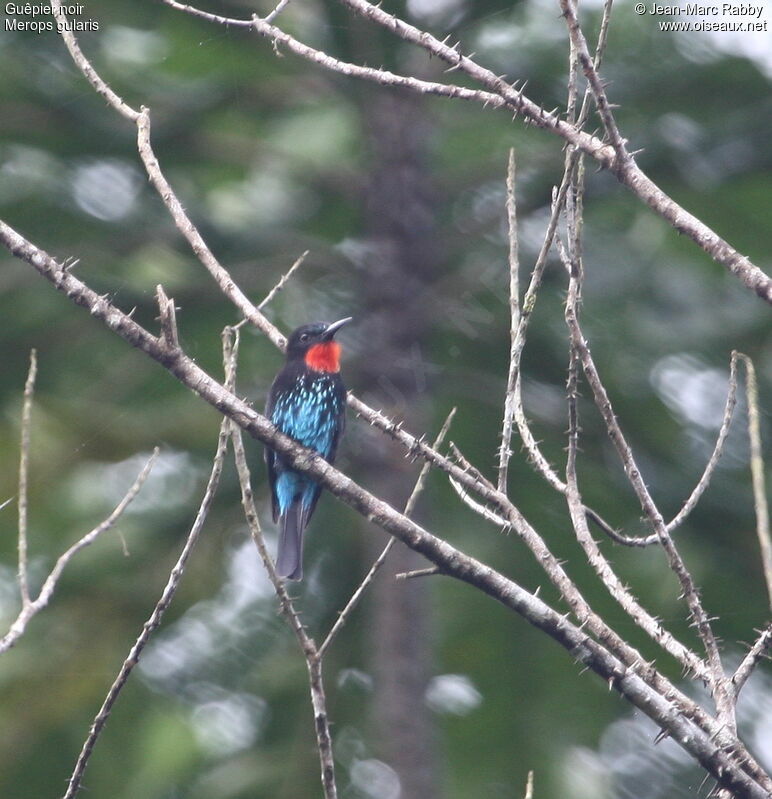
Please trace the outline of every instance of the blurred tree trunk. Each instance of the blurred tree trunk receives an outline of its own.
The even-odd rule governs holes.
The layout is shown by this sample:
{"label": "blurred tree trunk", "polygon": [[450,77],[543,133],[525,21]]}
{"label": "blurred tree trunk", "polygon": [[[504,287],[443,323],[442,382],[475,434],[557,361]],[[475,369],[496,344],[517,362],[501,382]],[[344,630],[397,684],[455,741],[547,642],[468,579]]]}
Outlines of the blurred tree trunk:
{"label": "blurred tree trunk", "polygon": [[[363,385],[372,386],[385,413],[404,419],[409,430],[427,430],[431,415],[419,345],[431,328],[434,308],[429,291],[439,263],[427,160],[427,147],[430,129],[420,97],[379,91],[363,98],[363,114],[369,148],[369,181],[365,188],[364,209],[368,244],[362,292],[365,315],[362,330],[367,345],[361,365]],[[402,799],[432,799],[439,796],[433,722],[424,699],[431,661],[430,580],[395,581],[394,574],[427,565],[423,559],[399,543],[393,549],[372,593],[372,671],[375,678],[374,725],[379,756],[399,774]],[[396,507],[403,507],[417,475],[417,467],[383,436],[373,436],[367,447],[366,460],[383,498]],[[368,555],[373,560],[384,544],[383,538],[369,538],[375,542]]]}

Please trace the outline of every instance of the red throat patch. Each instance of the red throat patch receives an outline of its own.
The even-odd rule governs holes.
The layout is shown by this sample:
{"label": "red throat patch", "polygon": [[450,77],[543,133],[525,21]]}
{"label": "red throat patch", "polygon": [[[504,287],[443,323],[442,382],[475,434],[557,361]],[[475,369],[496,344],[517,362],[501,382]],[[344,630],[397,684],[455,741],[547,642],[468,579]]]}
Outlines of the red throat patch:
{"label": "red throat patch", "polygon": [[312,369],[316,371],[332,373],[338,372],[340,368],[339,360],[341,347],[337,342],[332,341],[316,344],[309,348],[305,356],[305,363]]}

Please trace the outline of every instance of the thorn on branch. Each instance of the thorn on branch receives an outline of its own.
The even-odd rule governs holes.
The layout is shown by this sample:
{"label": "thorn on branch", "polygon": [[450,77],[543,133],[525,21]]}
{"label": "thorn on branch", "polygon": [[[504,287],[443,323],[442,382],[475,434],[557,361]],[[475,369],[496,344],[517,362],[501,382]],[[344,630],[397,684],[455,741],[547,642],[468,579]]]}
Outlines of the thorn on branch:
{"label": "thorn on branch", "polygon": [[158,318],[160,322],[162,339],[167,348],[173,351],[179,349],[179,342],[176,318],[176,311],[173,300],[167,296],[161,284],[158,284],[156,288],[156,295],[159,307],[160,314]]}
{"label": "thorn on branch", "polygon": [[401,581],[438,574],[442,571],[436,566],[399,573],[395,574],[395,579]]}

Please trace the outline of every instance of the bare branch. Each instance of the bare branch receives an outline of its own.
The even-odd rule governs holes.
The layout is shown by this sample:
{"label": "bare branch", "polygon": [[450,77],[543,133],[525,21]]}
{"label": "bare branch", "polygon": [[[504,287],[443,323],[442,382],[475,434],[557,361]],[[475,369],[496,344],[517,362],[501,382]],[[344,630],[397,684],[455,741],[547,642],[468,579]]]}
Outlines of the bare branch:
{"label": "bare branch", "polygon": [[527,778],[526,791],[524,799],[533,799],[534,793],[534,772],[531,770],[529,770]]}
{"label": "bare branch", "polygon": [[[465,72],[491,91],[487,93],[443,84],[432,84],[403,76],[393,76],[379,69],[375,76],[366,68],[343,65],[362,72],[338,70],[329,56],[297,42],[298,46],[318,54],[311,59],[337,71],[426,93],[476,100],[495,107],[506,105],[527,117],[536,126],[555,133],[580,150],[590,155],[607,169],[616,164],[615,174],[622,183],[680,232],[686,234],[701,248],[767,302],[772,304],[772,279],[745,257],[739,253],[707,226],[676,203],[640,170],[631,158],[619,165],[612,148],[541,108],[513,86],[467,57],[428,34],[363,0],[340,0],[343,4],[360,14],[386,27],[402,38],[420,46]],[[98,75],[80,50],[73,34],[65,30],[62,34],[74,60],[94,88],[123,116],[138,123],[139,112],[125,104]],[[293,40],[279,29],[260,19],[240,20],[208,13],[174,0],[163,0],[168,6],[219,24],[242,27],[253,27],[276,41],[285,36],[284,44],[290,47]],[[257,316],[253,319],[245,312],[246,316],[280,348],[284,346],[284,339],[268,321]],[[224,292],[241,308],[245,298],[229,294],[229,275],[221,267],[212,271]],[[58,21],[65,20],[59,0],[52,0],[52,6]]]}
{"label": "bare branch", "polygon": [[18,522],[18,577],[20,594],[23,608],[30,604],[30,597],[27,572],[28,562],[28,532],[27,528],[28,510],[28,485],[31,415],[37,369],[37,360],[36,349],[31,349],[30,354],[30,364],[24,390],[22,411],[19,471]]}
{"label": "bare branch", "polygon": [[769,516],[765,485],[765,470],[762,448],[760,425],[758,386],[755,369],[752,361],[746,354],[736,353],[743,362],[746,370],[746,398],[748,409],[748,430],[750,446],[750,463],[756,520],[757,534],[762,561],[762,566],[770,605],[772,609],[772,542],[770,538]]}
{"label": "bare branch", "polygon": [[[517,374],[514,395],[515,404],[514,415],[522,441],[530,461],[551,486],[561,493],[566,494],[567,486],[544,457],[530,428],[523,406],[520,366],[528,326],[541,283],[548,256],[553,244],[560,216],[564,209],[573,177],[583,152],[570,145],[566,152],[563,174],[559,188],[553,189],[551,215],[543,241],[533,269],[530,283],[525,296],[514,349]],[[577,88],[577,62],[575,50],[572,42],[569,63],[569,96],[567,104],[569,121],[581,129],[587,118],[590,106],[590,89],[586,89],[578,119],[574,120]],[[606,45],[612,0],[606,0],[595,57],[595,67],[599,65]],[[613,538],[615,530],[603,520],[598,513],[590,509],[586,509],[587,514]]]}
{"label": "bare branch", "polygon": [[596,405],[604,421],[608,435],[615,447],[628,479],[647,518],[654,528],[665,553],[670,567],[678,579],[691,616],[706,650],[712,692],[721,720],[734,729],[734,706],[721,661],[717,642],[708,616],[705,611],[692,577],[672,539],[665,523],[645,484],[630,447],[623,433],[583,335],[574,309],[567,303],[566,310],[566,320],[570,331],[572,344],[579,356],[587,380],[592,390]]}
{"label": "bare branch", "polygon": [[666,526],[669,533],[681,525],[695,507],[708,485],[718,462],[722,454],[728,434],[736,404],[737,376],[736,372],[737,354],[733,352],[730,361],[730,372],[728,392],[721,424],[715,445],[713,450],[700,479],[681,509]]}
{"label": "bare branch", "polygon": [[141,656],[151,636],[160,625],[164,614],[171,603],[185,569],[187,562],[207,517],[218,486],[227,445],[228,419],[224,419],[221,425],[216,452],[214,457],[212,469],[199,509],[182,550],[170,573],[165,587],[149,618],[144,624],[141,631],[110,688],[91,726],[71,776],[63,799],[73,799],[80,790],[84,773],[95,745],[109,717],[111,711],[120,693]]}
{"label": "bare branch", "polygon": [[0,641],[0,654],[12,647],[23,634],[30,619],[48,604],[54,592],[62,573],[72,557],[85,547],[91,544],[105,532],[112,528],[142,487],[158,455],[157,447],[148,461],[126,494],[106,519],[68,548],[57,560],[53,568],[44,582],[36,599],[24,603],[22,609],[6,635]]}
{"label": "bare branch", "polygon": [[[598,628],[599,642],[587,637],[587,633],[516,583],[430,533],[362,488],[319,456],[278,431],[265,417],[227,390],[181,352],[169,353],[163,342],[150,333],[5,224],[0,221],[0,239],[14,255],[26,261],[59,290],[126,341],[146,353],[189,388],[260,441],[270,446],[293,468],[311,475],[319,484],[379,526],[425,556],[446,574],[474,586],[507,606],[558,641],[576,657],[674,736],[720,783],[735,790],[740,797],[764,797],[772,783],[734,735],[684,695],[589,611],[585,603],[552,555],[517,509],[510,505],[508,518],[529,543],[537,559],[548,565],[552,575],[564,580],[569,599],[577,605],[580,623],[587,629]],[[498,493],[480,485],[481,494],[499,498]],[[416,452],[425,451],[428,459],[436,460],[429,447],[416,447]],[[448,462],[446,471],[466,474]],[[392,423],[386,430],[396,436],[396,426]],[[606,647],[611,647],[622,656],[618,657]],[[723,749],[731,746],[731,755]]]}
{"label": "bare branch", "polygon": [[[261,310],[270,303],[283,288],[296,271],[304,262],[310,251],[306,250],[298,257],[287,272],[282,276],[278,282],[269,292],[257,307]],[[290,0],[284,0],[286,3]]]}
{"label": "bare branch", "polygon": [[617,159],[612,169],[616,170],[624,163],[628,161],[630,157],[626,150],[624,141],[619,132],[604,89],[597,72],[596,67],[579,24],[574,0],[560,0],[560,5],[567,23],[573,48],[589,84],[605,130],[609,140],[614,148]]}
{"label": "bare branch", "polygon": [[498,476],[498,490],[506,494],[509,462],[512,453],[510,448],[516,400],[515,393],[520,376],[519,366],[518,335],[520,320],[519,260],[518,247],[517,216],[515,186],[515,150],[510,148],[506,183],[507,191],[507,208],[509,251],[508,255],[509,271],[510,341],[510,354],[499,457]]}
{"label": "bare branch", "polygon": [[[570,350],[567,389],[569,418],[568,451],[566,470],[567,487],[566,498],[577,540],[586,554],[589,563],[611,595],[632,619],[647,635],[680,663],[684,670],[693,674],[703,681],[710,681],[712,675],[704,661],[679,641],[656,619],[644,608],[632,593],[620,580],[592,537],[587,524],[587,511],[582,502],[577,476],[576,465],[579,433],[578,404],[578,377],[579,355],[573,344]],[[566,316],[578,319],[581,288],[581,266],[575,262],[575,257],[568,256],[561,248],[561,255],[571,262],[567,265],[571,273],[566,304]],[[572,231],[573,223],[569,217],[569,242],[573,239]]]}
{"label": "bare branch", "polygon": [[[691,493],[679,511],[665,527],[670,534],[681,525],[695,508],[708,486],[724,449],[736,406],[737,380],[737,353],[733,353],[730,362],[730,371],[728,391],[721,423],[715,445],[701,476]],[[636,537],[624,535],[608,527],[607,523],[602,523],[598,526],[615,542],[626,546],[639,547],[645,547],[660,543],[659,536],[655,533],[645,536]],[[588,516],[598,524],[593,511],[588,511]]]}
{"label": "bare branch", "polygon": [[279,2],[276,6],[265,18],[268,23],[272,22],[286,7],[289,4],[290,0],[279,0]]}
{"label": "bare branch", "polygon": [[441,570],[436,566],[431,566],[433,567],[424,568],[396,574],[395,579],[401,581],[440,574]]}
{"label": "bare branch", "polygon": [[274,564],[266,548],[254,502],[250,476],[240,428],[231,422],[230,430],[245,515],[249,529],[278,598],[282,612],[295,635],[305,658],[309,674],[309,685],[315,722],[314,726],[321,767],[321,778],[325,799],[333,799],[337,796],[332,745],[322,674],[322,653],[308,635],[280,577],[276,573]]}
{"label": "bare branch", "polygon": [[61,0],[52,0],[52,10],[60,25],[61,34],[73,60],[97,92],[106,99],[110,106],[137,125],[138,150],[149,177],[179,229],[201,262],[209,271],[224,293],[250,322],[265,334],[281,350],[285,344],[284,337],[255,307],[235,284],[230,275],[210,251],[197,229],[187,216],[181,204],[163,175],[150,143],[150,123],[149,110],[143,107],[139,112],[122,101],[98,74],[81,50],[72,31],[67,29],[66,18],[61,9]]}
{"label": "bare branch", "polygon": [[[319,656],[322,657],[359,602],[364,593],[384,563],[397,539],[392,537],[374,562],[360,585],[351,597],[319,648]],[[408,499],[403,512],[404,516],[410,517],[422,492],[431,467],[428,462],[423,464],[413,489]],[[435,449],[440,447],[447,433],[456,411],[455,406],[448,415],[433,444]]]}
{"label": "bare branch", "polygon": [[140,113],[124,102],[97,73],[82,52],[72,31],[72,27],[62,9],[60,0],[51,0],[51,10],[58,23],[57,27],[73,60],[93,87],[106,101],[111,107],[127,119],[136,122]]}
{"label": "bare branch", "polygon": [[403,39],[417,45],[463,71],[480,84],[505,99],[509,107],[515,109],[535,125],[562,137],[567,142],[594,158],[605,168],[612,169],[621,183],[629,188],[636,196],[670,223],[678,232],[686,234],[702,249],[742,281],[744,285],[772,305],[772,279],[745,257],[741,255],[707,226],[676,203],[646,175],[630,157],[621,163],[613,148],[584,133],[555,115],[547,112],[501,78],[424,31],[418,29],[401,19],[364,0],[340,0],[341,3],[360,15],[381,25]]}
{"label": "bare branch", "polygon": [[770,622],[765,629],[761,632],[751,648],[739,665],[731,679],[734,690],[736,700],[742,688],[745,684],[756,666],[767,653],[767,651],[772,645],[772,622]]}
{"label": "bare branch", "polygon": [[166,206],[178,229],[189,244],[194,253],[209,272],[225,296],[229,298],[245,318],[268,337],[278,348],[283,349],[285,345],[285,339],[275,326],[271,324],[238,287],[225,267],[218,261],[205,242],[199,231],[187,215],[181,203],[163,174],[152,148],[150,138],[150,119],[149,110],[143,107],[137,119],[137,132],[138,150],[151,182]]}

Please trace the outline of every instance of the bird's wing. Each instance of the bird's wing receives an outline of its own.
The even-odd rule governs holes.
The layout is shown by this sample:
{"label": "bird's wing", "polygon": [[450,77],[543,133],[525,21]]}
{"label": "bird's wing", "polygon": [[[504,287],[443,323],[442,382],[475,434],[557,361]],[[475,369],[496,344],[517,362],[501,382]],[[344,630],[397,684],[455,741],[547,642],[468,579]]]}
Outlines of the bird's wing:
{"label": "bird's wing", "polygon": [[334,388],[336,399],[339,405],[339,409],[334,420],[332,427],[332,434],[328,451],[324,456],[327,461],[332,464],[335,460],[339,443],[346,426],[346,398],[347,392],[342,382],[339,378]]}
{"label": "bird's wing", "polygon": [[[276,455],[272,449],[266,445],[264,448],[264,455],[267,467],[269,484],[271,492],[272,508],[272,512],[274,523],[279,519],[279,509],[276,488],[276,480],[277,478],[275,466]],[[275,403],[275,382],[269,392],[265,410],[266,417],[272,420]]]}

